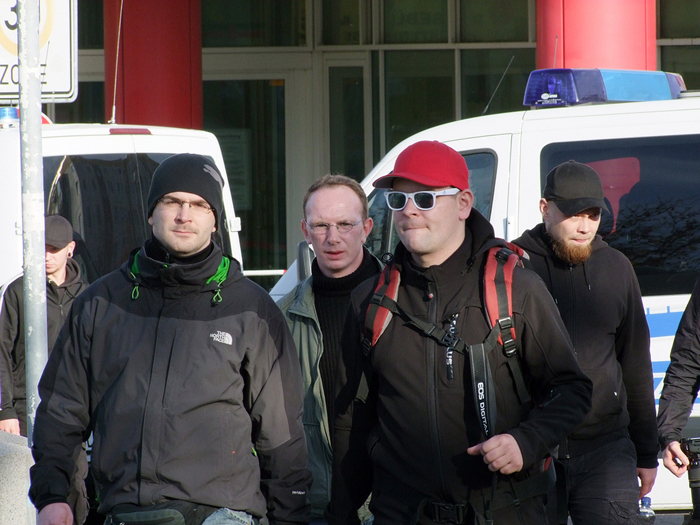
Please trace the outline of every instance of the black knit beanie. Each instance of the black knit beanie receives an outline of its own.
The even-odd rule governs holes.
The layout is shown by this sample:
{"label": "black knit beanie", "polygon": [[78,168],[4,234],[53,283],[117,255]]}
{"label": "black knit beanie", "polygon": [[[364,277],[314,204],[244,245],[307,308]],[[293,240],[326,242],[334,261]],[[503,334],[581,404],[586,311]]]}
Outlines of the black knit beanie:
{"label": "black knit beanie", "polygon": [[223,207],[222,197],[223,177],[212,160],[197,154],[184,153],[170,156],[158,166],[154,173],[147,199],[148,209],[148,217],[150,217],[160,198],[169,193],[178,192],[185,192],[195,194],[206,200],[215,211],[217,228]]}

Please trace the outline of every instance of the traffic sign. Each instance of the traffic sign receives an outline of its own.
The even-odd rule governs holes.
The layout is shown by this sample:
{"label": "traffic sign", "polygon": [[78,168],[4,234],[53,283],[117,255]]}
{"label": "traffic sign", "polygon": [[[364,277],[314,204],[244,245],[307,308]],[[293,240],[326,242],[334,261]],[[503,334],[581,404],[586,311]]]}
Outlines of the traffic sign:
{"label": "traffic sign", "polygon": [[[40,72],[42,88],[42,102],[73,102],[77,96],[77,0],[40,0],[40,43]],[[19,101],[18,28],[18,0],[0,0],[0,100]]]}

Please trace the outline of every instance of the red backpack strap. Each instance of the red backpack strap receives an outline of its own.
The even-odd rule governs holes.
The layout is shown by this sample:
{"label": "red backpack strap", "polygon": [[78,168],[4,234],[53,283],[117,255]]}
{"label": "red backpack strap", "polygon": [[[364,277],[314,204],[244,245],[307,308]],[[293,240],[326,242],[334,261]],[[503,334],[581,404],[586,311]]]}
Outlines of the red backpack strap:
{"label": "red backpack strap", "polygon": [[387,308],[381,304],[383,298],[388,297],[395,301],[398,295],[400,279],[400,273],[397,265],[392,262],[386,266],[379,277],[378,282],[370,302],[365,316],[364,335],[362,346],[364,357],[363,369],[360,377],[355,399],[365,403],[368,397],[373,373],[370,357],[372,349],[392,319],[393,313]]}
{"label": "red backpack strap", "polygon": [[369,354],[379,338],[385,330],[393,316],[392,312],[380,304],[384,296],[385,296],[396,302],[400,281],[400,274],[398,266],[392,262],[391,264],[386,267],[380,276],[378,283],[367,309],[364,328],[365,334],[362,344],[365,355]]}
{"label": "red backpack strap", "polygon": [[513,274],[515,266],[523,266],[521,258],[524,252],[521,248],[507,242],[507,247],[499,246],[493,247],[488,251],[484,274],[484,300],[490,324],[494,330],[501,330],[497,342],[502,346],[521,402],[525,403],[531,401],[523,378],[516,346],[516,334],[512,317],[512,294]]}
{"label": "red backpack strap", "polygon": [[[499,321],[508,318],[512,319],[512,292],[513,272],[516,265],[522,266],[519,255],[504,247],[496,246],[488,250],[484,276],[485,303],[491,327],[496,325]],[[505,338],[514,342],[516,335],[511,321],[510,336]],[[499,344],[504,345],[504,338],[499,335]],[[501,282],[505,286],[498,286]]]}

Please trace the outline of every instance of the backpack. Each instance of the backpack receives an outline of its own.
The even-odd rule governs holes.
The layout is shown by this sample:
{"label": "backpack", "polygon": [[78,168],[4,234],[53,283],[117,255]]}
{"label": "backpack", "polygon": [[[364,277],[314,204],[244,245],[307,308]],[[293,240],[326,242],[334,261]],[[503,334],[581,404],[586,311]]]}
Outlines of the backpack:
{"label": "backpack", "polygon": [[512,284],[515,265],[523,267],[522,258],[527,256],[520,247],[504,241],[505,245],[492,246],[486,254],[484,272],[484,305],[488,321],[492,329],[484,341],[475,345],[468,345],[455,334],[456,315],[447,331],[440,326],[418,319],[404,311],[396,302],[400,281],[400,270],[393,261],[389,261],[381,275],[366,312],[362,345],[365,361],[356,398],[363,402],[367,399],[372,372],[369,357],[375,345],[394,315],[398,315],[404,320],[441,345],[447,347],[447,357],[448,379],[451,373],[452,352],[458,352],[468,357],[471,365],[473,394],[476,412],[481,423],[481,431],[485,440],[495,435],[496,409],[494,385],[487,354],[498,346],[504,353],[521,404],[529,403],[531,399],[523,378],[515,341],[516,335],[512,319]]}

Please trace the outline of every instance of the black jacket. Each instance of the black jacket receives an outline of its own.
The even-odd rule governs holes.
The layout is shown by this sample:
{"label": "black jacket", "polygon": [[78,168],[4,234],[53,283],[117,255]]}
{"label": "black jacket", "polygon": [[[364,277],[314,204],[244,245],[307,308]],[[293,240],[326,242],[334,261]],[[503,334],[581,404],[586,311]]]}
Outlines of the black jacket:
{"label": "black jacket", "polygon": [[694,403],[700,383],[700,278],[695,284],[691,297],[679,324],[674,340],[670,357],[670,363],[665,375],[664,384],[659,403],[658,422],[659,441],[662,447],[666,447],[670,442],[680,440],[682,432],[686,425]]}
{"label": "black jacket", "polygon": [[[341,365],[341,389],[336,404],[332,498],[327,515],[331,523],[353,523],[354,511],[362,504],[372,488],[372,474],[382,471],[424,497],[449,503],[465,503],[471,488],[490,488],[494,477],[480,457],[467,455],[467,448],[480,442],[480,428],[472,396],[471,376],[463,355],[454,353],[454,380],[447,379],[446,349],[394,316],[369,357],[373,371],[367,404],[354,401],[365,361],[361,345],[368,302],[378,281],[376,277],[360,285],[354,292],[343,336],[343,357]],[[513,314],[521,366],[535,405],[520,403],[502,351],[499,347],[488,355],[497,391],[496,433],[508,433],[514,436],[522,453],[525,470],[531,472],[583,418],[590,404],[590,382],[579,368],[560,317],[541,280],[530,270],[515,268],[513,288]],[[466,223],[466,240],[445,263],[423,270],[415,267],[407,250],[400,243],[394,256],[402,271],[398,302],[401,308],[419,318],[447,326],[448,319],[458,312],[457,332],[469,345],[483,342],[490,330],[482,303],[483,266],[485,250],[501,241],[494,238],[492,226],[474,209]],[[382,489],[376,477],[374,491]]]}
{"label": "black jacket", "polygon": [[[23,278],[19,277],[8,286],[3,297],[2,311],[0,315],[0,385],[1,389],[0,420],[19,418],[14,408],[17,403],[24,404],[26,399],[25,340]],[[75,298],[88,286],[82,279],[79,265],[72,259],[68,259],[66,269],[66,279],[60,287],[48,279],[46,286],[47,310],[47,334],[48,350],[51,351]],[[18,407],[22,413],[26,412],[22,407]]]}
{"label": "black jacket", "polygon": [[264,290],[244,277],[237,262],[224,256],[217,246],[205,260],[187,265],[168,265],[149,258],[143,248],[119,269],[94,282],[75,302],[38,386],[41,399],[36,418],[30,495],[37,508],[65,499],[75,450],[93,430],[92,469],[100,498],[100,512],[107,513],[118,503],[150,505],[170,498],[245,511],[259,518],[267,516],[272,524],[308,521],[307,491],[311,481],[302,424],[302,386],[297,355],[284,316]]}
{"label": "black jacket", "polygon": [[593,242],[593,252],[587,261],[578,265],[569,264],[555,256],[543,223],[533,228],[513,242],[526,250],[533,268],[543,279],[554,299],[569,333],[581,367],[593,382],[592,408],[584,420],[561,446],[560,454],[578,455],[629,432],[637,452],[637,466],[644,468],[657,468],[657,439],[649,331],[637,279],[629,260],[620,252],[610,247],[597,235]]}

